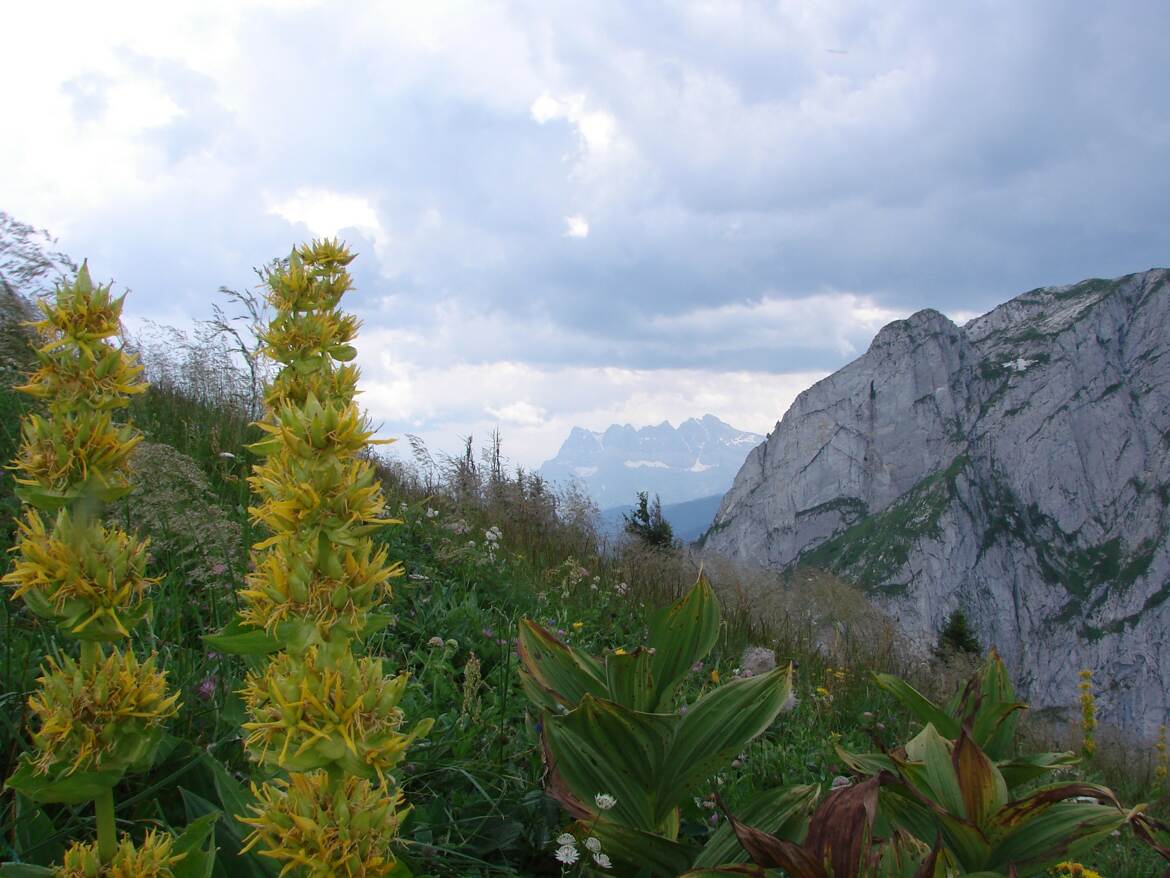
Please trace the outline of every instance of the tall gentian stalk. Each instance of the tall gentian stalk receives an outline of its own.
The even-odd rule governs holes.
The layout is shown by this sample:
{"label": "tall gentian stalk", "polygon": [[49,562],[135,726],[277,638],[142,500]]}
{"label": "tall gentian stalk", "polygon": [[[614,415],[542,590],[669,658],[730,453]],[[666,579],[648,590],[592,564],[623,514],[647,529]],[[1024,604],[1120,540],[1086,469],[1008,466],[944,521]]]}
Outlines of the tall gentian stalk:
{"label": "tall gentian stalk", "polygon": [[39,301],[40,319],[33,324],[39,338],[38,367],[20,390],[45,402],[47,416],[32,414],[22,422],[22,441],[15,464],[17,491],[24,504],[13,570],[3,579],[35,614],[53,623],[64,637],[79,642],[78,657],[48,658],[29,703],[35,723],[32,735],[35,751],[27,755],[7,784],[37,801],[77,803],[94,800],[97,843],[74,843],[55,874],[72,878],[131,874],[167,878],[181,855],[171,854],[172,837],[151,831],[140,845],[116,836],[113,787],[126,772],[146,768],[162,732],[163,721],[177,711],[177,695],[168,694],[165,673],[156,667],[156,655],[140,661],[131,650],[118,647],[149,609],[146,594],[155,581],[146,575],[147,543],[102,520],[103,506],[129,492],[127,459],[141,437],[130,425],[116,423],[112,414],[145,388],[140,367],[117,343],[124,297],[113,297],[109,286],[94,286],[84,265],[71,285],[59,287],[54,301]]}
{"label": "tall gentian stalk", "polygon": [[251,448],[264,458],[250,479],[257,500],[250,513],[272,535],[253,546],[253,567],[243,597],[242,621],[273,634],[282,646],[262,673],[248,674],[242,693],[250,715],[245,743],[254,761],[287,775],[254,789],[257,801],[244,821],[253,828],[249,845],[312,878],[388,876],[398,866],[390,848],[406,808],[390,772],[414,739],[428,732],[433,721],[425,719],[403,734],[404,715],[398,706],[408,675],[385,676],[380,658],[354,656],[353,641],[371,628],[373,608],[389,596],[389,580],[402,574],[402,564],[389,562],[385,548],[375,548],[371,534],[387,523],[380,484],[365,452],[373,433],[354,400],[359,371],[352,364],[358,320],[337,307],[352,283],[346,267],[354,257],[337,241],[319,241],[294,249],[285,265],[269,274],[267,298],[275,314],[263,338],[266,353],[282,365],[266,396],[265,438]]}

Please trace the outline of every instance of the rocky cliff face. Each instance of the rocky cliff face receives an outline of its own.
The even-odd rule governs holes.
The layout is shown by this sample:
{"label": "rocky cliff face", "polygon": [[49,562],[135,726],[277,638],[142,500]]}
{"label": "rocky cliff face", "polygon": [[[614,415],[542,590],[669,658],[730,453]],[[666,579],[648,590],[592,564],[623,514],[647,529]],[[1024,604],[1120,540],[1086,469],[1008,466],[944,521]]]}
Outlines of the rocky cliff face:
{"label": "rocky cliff face", "polygon": [[801,394],[766,441],[749,454],[705,539],[705,550],[777,568],[803,564],[833,570],[866,590],[922,645],[933,643],[947,614],[960,607],[975,624],[985,644],[999,647],[1034,707],[1065,708],[1075,703],[1077,670],[1092,667],[1104,716],[1126,727],[1148,733],[1167,720],[1170,699],[1170,273],[1156,269],[1111,281],[1096,280],[1026,293],[961,327],[929,309],[882,328],[866,354]]}

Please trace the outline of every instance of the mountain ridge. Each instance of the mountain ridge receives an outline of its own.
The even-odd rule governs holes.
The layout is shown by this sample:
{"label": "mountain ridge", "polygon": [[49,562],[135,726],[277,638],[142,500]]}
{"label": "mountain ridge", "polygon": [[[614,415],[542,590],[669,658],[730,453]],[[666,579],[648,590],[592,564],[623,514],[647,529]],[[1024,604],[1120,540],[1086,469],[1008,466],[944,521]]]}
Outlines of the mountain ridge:
{"label": "mountain ridge", "polygon": [[1076,702],[1076,671],[1085,666],[1110,683],[1099,698],[1104,717],[1147,732],[1163,722],[1170,704],[1170,644],[1161,644],[1170,628],[1170,540],[1167,525],[1170,494],[1170,283],[1166,269],[1031,290],[960,326],[929,308],[881,329],[864,355],[801,393],[766,441],[749,454],[703,540],[704,550],[775,568],[818,565],[865,588],[919,643],[928,644],[953,609],[964,609],[987,646],[996,645],[1014,669],[1022,689],[1038,707],[1062,707]]}
{"label": "mountain ridge", "polygon": [[710,413],[698,418],[689,418],[674,428],[668,420],[638,428],[630,424],[612,425],[602,431],[593,431],[575,425],[554,457],[543,464],[538,471],[542,477],[556,482],[580,481],[602,509],[630,504],[640,490],[659,496],[663,504],[675,504],[725,492],[750,448],[762,441],[763,436],[734,428]]}

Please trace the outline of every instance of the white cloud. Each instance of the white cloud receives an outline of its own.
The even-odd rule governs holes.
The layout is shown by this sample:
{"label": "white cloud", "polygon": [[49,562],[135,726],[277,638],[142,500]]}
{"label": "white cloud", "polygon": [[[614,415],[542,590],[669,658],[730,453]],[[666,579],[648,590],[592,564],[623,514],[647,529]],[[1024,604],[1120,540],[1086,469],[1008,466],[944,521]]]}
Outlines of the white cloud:
{"label": "white cloud", "polygon": [[375,209],[367,199],[361,196],[345,194],[321,188],[298,188],[294,194],[279,200],[269,198],[268,213],[282,217],[291,224],[302,223],[317,237],[334,237],[345,228],[355,228],[378,240],[384,240],[386,236]]}
{"label": "white cloud", "polygon": [[576,94],[557,99],[546,92],[531,103],[530,112],[534,120],[541,124],[560,119],[565,119],[575,126],[585,151],[595,155],[604,155],[613,145],[618,134],[616,118],[606,110],[588,108],[585,94]]}
{"label": "white cloud", "polygon": [[600,367],[543,367],[507,361],[424,366],[401,358],[393,350],[382,347],[378,354],[361,354],[374,346],[359,339],[359,356],[363,372],[361,403],[387,436],[420,435],[436,450],[455,454],[467,434],[484,440],[493,429],[500,429],[506,456],[525,467],[535,467],[554,455],[574,425],[600,431],[617,422],[643,426],[669,420],[674,423],[710,412],[738,428],[767,434],[798,394],[824,376],[824,372],[767,373],[747,371],[707,371],[696,369],[623,369]]}
{"label": "white cloud", "polygon": [[588,237],[590,229],[589,224],[585,217],[578,215],[574,215],[564,217],[566,228],[563,236],[575,238],[584,238]]}

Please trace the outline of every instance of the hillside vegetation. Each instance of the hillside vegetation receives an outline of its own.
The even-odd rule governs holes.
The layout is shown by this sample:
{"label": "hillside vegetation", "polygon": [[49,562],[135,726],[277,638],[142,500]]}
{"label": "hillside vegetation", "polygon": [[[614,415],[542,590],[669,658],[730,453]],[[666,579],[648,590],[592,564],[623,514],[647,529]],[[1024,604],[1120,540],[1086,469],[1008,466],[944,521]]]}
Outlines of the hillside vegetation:
{"label": "hillside vegetation", "polygon": [[[968,723],[931,714],[894,676],[942,703],[977,669],[961,656],[914,658],[861,593],[814,569],[785,576],[714,562],[703,570],[683,550],[651,548],[629,539],[602,549],[593,505],[505,462],[498,437],[479,453],[471,439],[460,457],[434,459],[419,445],[410,460],[362,451],[384,501],[371,550],[403,566],[352,646],[403,681],[395,706],[407,729],[423,718],[434,724],[400,755],[389,782],[400,796],[389,863],[376,868],[368,856],[352,875],[675,875],[693,866],[700,851],[727,853],[709,865],[750,862],[728,823],[730,814],[760,826],[751,852],[770,867],[722,874],[816,875],[818,857],[837,857],[837,875],[975,875],[921,842],[899,841],[898,864],[846,869],[844,848],[893,831],[885,786],[913,789],[923,747],[996,765],[1017,800],[1035,794],[1041,775],[1088,798],[1037,809],[1063,818],[1071,854],[1109,878],[1153,876],[1160,861],[1115,802],[1147,802],[1154,817],[1165,812],[1166,742],[1146,754],[1115,752],[1100,731],[1083,761],[1054,753],[1042,770],[1022,755],[1041,749],[1082,749],[1080,728],[1023,725],[1014,739],[994,661],[983,668],[985,705],[955,702],[952,713]],[[246,727],[257,697],[240,695],[262,678],[280,628],[249,630],[238,622],[259,556],[250,549],[273,532],[248,511],[258,503],[247,480],[260,461],[256,373],[248,337],[208,333],[162,351],[138,344],[151,385],[117,414],[145,436],[129,458],[130,491],[106,506],[106,521],[150,541],[146,573],[154,580],[152,609],[126,642],[138,655],[154,654],[181,706],[145,761],[116,784],[116,826],[142,846],[146,829],[174,833],[185,853],[163,875],[272,876],[283,866],[255,844],[257,786],[284,771],[248,753]],[[15,600],[0,601],[0,777],[18,774],[37,722],[29,705],[47,658],[76,654],[76,642]],[[5,790],[0,806],[0,859],[7,875],[92,874],[54,871],[71,843],[101,834],[89,797],[46,798],[34,784]],[[737,717],[755,716],[775,696],[775,709],[730,753],[713,746],[682,762],[702,776],[652,800],[665,816],[642,827],[630,809],[642,792],[615,764],[664,733],[676,744],[687,715],[713,715],[704,741],[729,740]],[[20,448],[19,419],[41,405],[15,389],[20,370],[13,367],[0,384],[0,460],[14,460]],[[1,541],[10,548],[19,509],[11,470],[0,481]],[[847,819],[823,809],[834,802],[854,808],[849,838],[817,848],[816,834]],[[357,811],[339,818],[336,803],[308,822],[320,832],[323,813],[357,833]],[[1065,856],[1053,855],[1020,868],[1019,875],[1072,874],[1047,869]],[[653,666],[658,687],[678,688],[650,695],[638,689],[639,669]],[[696,655],[668,674],[662,666],[667,655]],[[748,691],[756,693],[734,712],[715,712]],[[1135,827],[1157,839],[1160,826],[1153,819]],[[34,359],[15,350],[13,363],[27,369]],[[290,874],[324,875],[291,861]],[[594,789],[594,778],[610,778],[619,788]],[[945,820],[977,824],[988,812]],[[1049,826],[1035,828],[1036,839],[1057,837]]]}

